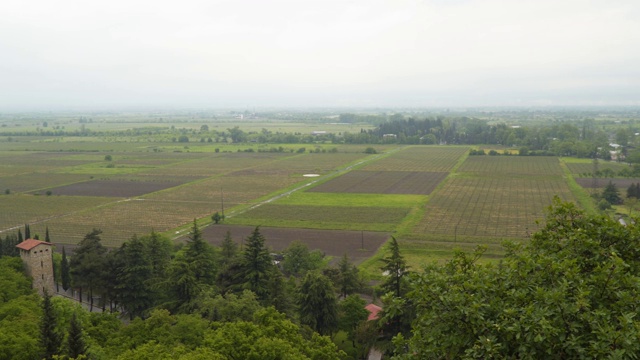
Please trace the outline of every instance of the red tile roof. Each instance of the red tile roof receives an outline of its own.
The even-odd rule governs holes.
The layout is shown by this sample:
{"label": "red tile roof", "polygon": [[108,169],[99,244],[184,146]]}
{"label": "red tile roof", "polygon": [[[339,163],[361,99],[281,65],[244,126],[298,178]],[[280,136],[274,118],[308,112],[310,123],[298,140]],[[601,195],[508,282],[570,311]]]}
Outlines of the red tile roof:
{"label": "red tile roof", "polygon": [[54,244],[47,242],[34,239],[28,239],[15,246],[17,247],[24,250],[28,251],[41,244],[52,245]]}
{"label": "red tile roof", "polygon": [[365,309],[369,311],[370,314],[369,315],[367,320],[369,321],[378,319],[378,314],[382,309],[382,308],[372,303],[365,306]]}

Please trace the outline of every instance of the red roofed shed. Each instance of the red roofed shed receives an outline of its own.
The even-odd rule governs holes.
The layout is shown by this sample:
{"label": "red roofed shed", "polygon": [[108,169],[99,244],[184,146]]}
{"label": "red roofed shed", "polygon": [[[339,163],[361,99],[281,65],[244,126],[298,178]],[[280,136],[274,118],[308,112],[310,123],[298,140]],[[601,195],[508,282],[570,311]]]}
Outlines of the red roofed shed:
{"label": "red roofed shed", "polygon": [[372,303],[365,306],[365,309],[369,311],[370,314],[369,315],[367,319],[369,321],[378,319],[378,314],[382,309],[382,308]]}

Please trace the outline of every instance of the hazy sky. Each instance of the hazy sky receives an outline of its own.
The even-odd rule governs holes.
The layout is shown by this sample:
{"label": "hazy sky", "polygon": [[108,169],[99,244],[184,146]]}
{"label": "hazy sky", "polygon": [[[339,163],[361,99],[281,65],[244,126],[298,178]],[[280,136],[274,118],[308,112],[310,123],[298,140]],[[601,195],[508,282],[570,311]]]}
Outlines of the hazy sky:
{"label": "hazy sky", "polygon": [[608,105],[640,105],[640,0],[415,0],[363,1],[333,0],[136,1],[3,0],[0,4],[0,110],[24,109],[103,108],[139,106],[182,107],[348,106],[372,107],[383,106]]}

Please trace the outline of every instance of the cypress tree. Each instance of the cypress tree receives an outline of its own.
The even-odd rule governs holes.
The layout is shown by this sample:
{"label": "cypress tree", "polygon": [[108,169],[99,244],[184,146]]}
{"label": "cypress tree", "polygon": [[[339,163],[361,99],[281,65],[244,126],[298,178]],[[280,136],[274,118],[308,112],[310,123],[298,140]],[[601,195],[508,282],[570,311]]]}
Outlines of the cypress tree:
{"label": "cypress tree", "polygon": [[46,227],[45,236],[45,241],[47,242],[51,242],[51,239],[50,238],[48,226]]}
{"label": "cypress tree", "polygon": [[24,241],[22,233],[20,229],[18,229],[18,243],[20,243]]}
{"label": "cypress tree", "polygon": [[30,239],[31,237],[30,228],[28,224],[25,224],[25,239]]}
{"label": "cypress tree", "polygon": [[82,328],[80,322],[77,318],[76,313],[74,313],[70,322],[70,326],[68,335],[67,348],[67,355],[71,358],[75,359],[83,355],[87,356],[87,347],[84,341]]}
{"label": "cypress tree", "polygon": [[66,255],[66,250],[64,246],[62,250],[61,271],[61,278],[62,286],[65,291],[69,289],[71,284],[69,262]]}
{"label": "cypress tree", "polygon": [[8,234],[5,238],[4,243],[3,241],[4,255],[7,256],[11,256],[18,257],[19,255],[19,251],[16,247],[16,245],[20,243],[22,241],[18,241],[18,239],[15,234]]}
{"label": "cypress tree", "polygon": [[43,309],[43,315],[40,322],[40,327],[41,343],[43,350],[43,358],[47,359],[51,359],[54,355],[58,355],[62,339],[62,337],[57,333],[56,328],[57,323],[56,318],[51,300],[51,296],[46,292],[44,294],[42,309]]}

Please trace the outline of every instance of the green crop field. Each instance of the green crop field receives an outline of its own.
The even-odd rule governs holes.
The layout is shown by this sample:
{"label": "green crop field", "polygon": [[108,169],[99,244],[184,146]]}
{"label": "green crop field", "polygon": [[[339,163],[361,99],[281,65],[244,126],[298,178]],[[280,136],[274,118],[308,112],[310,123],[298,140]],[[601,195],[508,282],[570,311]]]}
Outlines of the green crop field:
{"label": "green crop field", "polygon": [[328,229],[378,231],[392,231],[399,222],[405,217],[410,209],[404,208],[382,207],[369,207],[298,205],[266,204],[231,219],[227,224],[250,225],[256,226],[266,224],[270,226]]}

